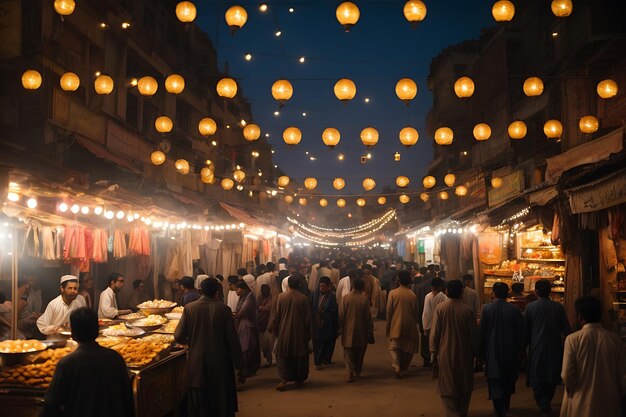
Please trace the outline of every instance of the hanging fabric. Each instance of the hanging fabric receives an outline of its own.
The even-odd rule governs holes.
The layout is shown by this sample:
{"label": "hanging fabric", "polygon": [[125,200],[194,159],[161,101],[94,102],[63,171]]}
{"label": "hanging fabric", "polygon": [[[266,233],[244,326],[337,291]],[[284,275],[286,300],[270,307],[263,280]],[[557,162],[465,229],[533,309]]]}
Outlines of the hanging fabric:
{"label": "hanging fabric", "polygon": [[126,257],[128,254],[126,240],[126,234],[118,229],[116,229],[114,233],[113,250],[113,256],[117,259]]}

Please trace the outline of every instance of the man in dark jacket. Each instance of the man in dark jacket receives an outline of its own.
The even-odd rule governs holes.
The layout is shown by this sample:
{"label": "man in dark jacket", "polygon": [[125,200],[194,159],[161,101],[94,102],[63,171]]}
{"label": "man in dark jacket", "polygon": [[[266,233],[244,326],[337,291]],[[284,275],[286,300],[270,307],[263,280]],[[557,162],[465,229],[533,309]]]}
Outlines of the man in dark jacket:
{"label": "man in dark jacket", "polygon": [[315,365],[317,370],[323,370],[323,364],[330,364],[332,360],[338,328],[338,307],[335,294],[331,289],[331,278],[323,276],[319,278],[318,289],[311,296],[311,311],[313,320],[312,339]]}

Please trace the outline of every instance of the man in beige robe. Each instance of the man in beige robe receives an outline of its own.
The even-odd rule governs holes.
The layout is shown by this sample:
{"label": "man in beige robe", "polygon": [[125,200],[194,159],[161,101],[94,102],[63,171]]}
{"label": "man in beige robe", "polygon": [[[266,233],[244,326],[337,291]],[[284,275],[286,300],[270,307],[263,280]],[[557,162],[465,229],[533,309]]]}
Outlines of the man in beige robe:
{"label": "man in beige robe", "polygon": [[347,382],[353,382],[360,376],[367,347],[368,341],[373,341],[373,323],[368,299],[364,292],[364,282],[362,278],[356,278],[353,282],[353,290],[343,298],[339,308],[339,332],[341,335],[341,342],[344,349],[344,354],[348,376]]}
{"label": "man in beige robe", "polygon": [[396,378],[402,378],[402,373],[408,369],[414,353],[418,351],[418,310],[417,299],[410,287],[412,280],[409,271],[400,271],[398,274],[399,287],[390,292],[387,303],[386,318],[386,334],[389,340],[389,349],[392,359],[392,365],[395,370]]}
{"label": "man in beige robe", "polygon": [[626,393],[626,355],[625,346],[617,335],[603,328],[600,323],[601,313],[601,303],[598,299],[591,297],[583,297],[574,302],[578,321],[582,325],[582,329],[570,335],[566,338],[561,376],[565,385],[565,390],[560,415],[562,417],[619,417],[624,415],[619,404],[621,400],[623,405]]}
{"label": "man in beige robe", "polygon": [[430,334],[430,349],[435,369],[438,373],[438,389],[447,417],[466,417],[469,406],[473,389],[474,359],[478,350],[477,339],[477,328],[472,309],[461,302],[463,287],[461,280],[453,280],[448,282],[447,292],[449,300],[441,303],[436,307]]}

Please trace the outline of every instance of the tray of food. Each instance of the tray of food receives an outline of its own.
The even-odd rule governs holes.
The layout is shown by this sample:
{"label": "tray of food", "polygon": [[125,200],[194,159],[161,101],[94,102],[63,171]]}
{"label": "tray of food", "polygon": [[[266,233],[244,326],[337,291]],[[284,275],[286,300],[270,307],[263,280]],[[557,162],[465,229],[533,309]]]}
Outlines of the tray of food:
{"label": "tray of food", "polygon": [[136,337],[141,335],[146,332],[142,329],[137,327],[131,328],[127,327],[124,323],[120,324],[114,325],[107,328],[102,331],[102,335],[107,336],[117,336]]}
{"label": "tray of food", "polygon": [[47,349],[47,345],[38,340],[30,339],[32,340],[7,340],[0,343],[0,361],[3,366],[8,366],[31,361],[41,352]]}
{"label": "tray of food", "polygon": [[66,347],[54,349],[47,349],[39,354],[34,363],[26,364],[21,364],[7,367],[0,372],[0,386],[7,387],[22,387],[47,389],[52,378],[53,374],[57,364],[61,358],[73,351],[76,347],[76,342],[68,343]]}
{"label": "tray of food", "polygon": [[182,316],[182,313],[170,312],[172,313],[166,313],[165,316],[168,320],[180,320]]}
{"label": "tray of food", "polygon": [[155,330],[154,331],[154,332],[159,333],[169,334],[173,334],[179,322],[179,320],[171,320],[159,328]]}
{"label": "tray of food", "polygon": [[125,315],[117,316],[119,319],[128,321],[129,320],[133,320],[140,319],[146,317],[142,312],[136,312],[134,313],[127,314]]}
{"label": "tray of food", "polygon": [[123,358],[127,365],[131,368],[142,368],[148,365],[167,354],[172,342],[165,341],[167,339],[141,338],[139,339],[132,339],[123,344],[118,345],[113,347]]}
{"label": "tray of food", "polygon": [[171,301],[159,299],[154,299],[156,300],[147,301],[138,305],[139,310],[147,316],[153,314],[157,314],[162,315],[170,312],[176,307],[177,303]]}
{"label": "tray of food", "polygon": [[96,340],[96,341],[99,345],[103,347],[110,348],[116,345],[127,342],[130,338],[129,337],[117,336],[99,336]]}
{"label": "tray of food", "polygon": [[175,307],[172,311],[172,313],[177,313],[182,314],[184,309],[184,307],[182,306],[179,306]]}
{"label": "tray of food", "polygon": [[159,329],[162,326],[167,323],[167,319],[160,315],[152,314],[146,317],[126,322],[126,326],[132,328],[139,328],[145,331],[151,331]]}

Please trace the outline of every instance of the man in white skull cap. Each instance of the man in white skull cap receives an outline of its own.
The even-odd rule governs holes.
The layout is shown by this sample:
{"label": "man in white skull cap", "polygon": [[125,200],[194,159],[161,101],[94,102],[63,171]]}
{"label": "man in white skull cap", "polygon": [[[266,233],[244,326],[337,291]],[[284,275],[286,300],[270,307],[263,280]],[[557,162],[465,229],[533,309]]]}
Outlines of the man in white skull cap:
{"label": "man in white skull cap", "polygon": [[73,275],[63,275],[60,280],[60,295],[52,300],[47,306],[42,316],[37,319],[37,325],[41,333],[45,335],[50,339],[59,338],[59,330],[69,325],[69,317],[71,312],[81,307],[86,307],[86,302],[83,296],[78,295],[79,286],[77,277]]}

